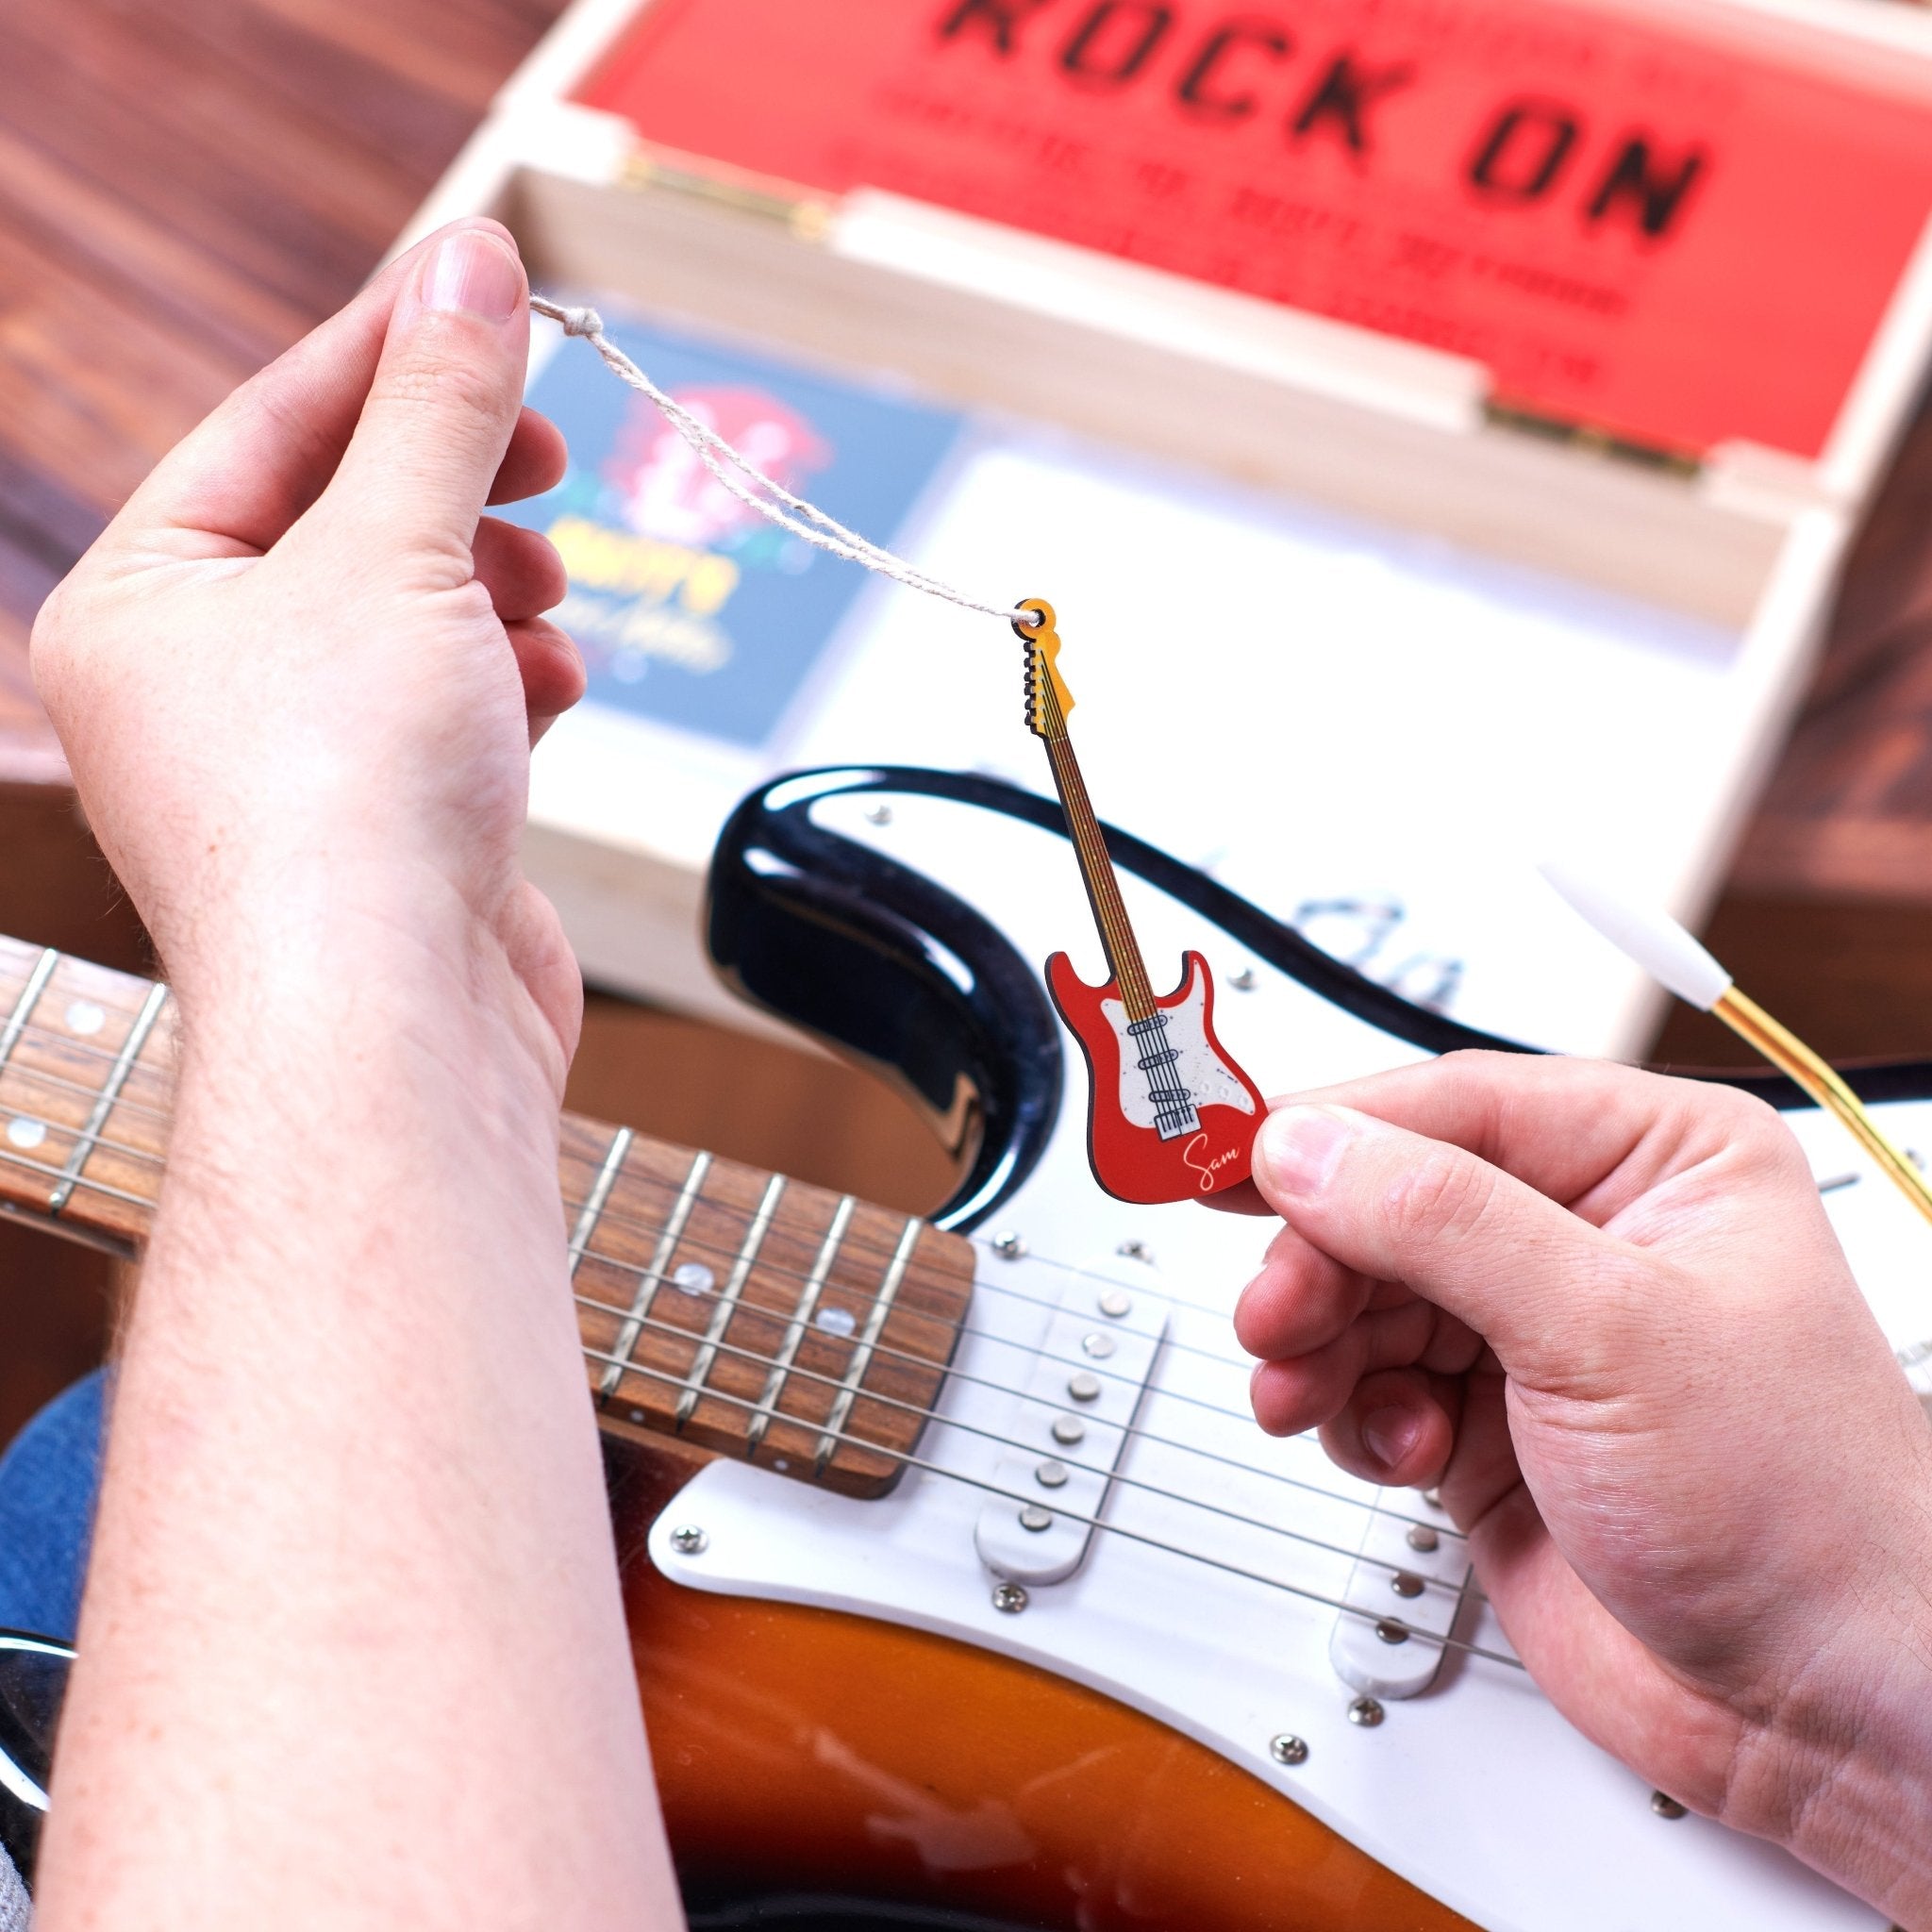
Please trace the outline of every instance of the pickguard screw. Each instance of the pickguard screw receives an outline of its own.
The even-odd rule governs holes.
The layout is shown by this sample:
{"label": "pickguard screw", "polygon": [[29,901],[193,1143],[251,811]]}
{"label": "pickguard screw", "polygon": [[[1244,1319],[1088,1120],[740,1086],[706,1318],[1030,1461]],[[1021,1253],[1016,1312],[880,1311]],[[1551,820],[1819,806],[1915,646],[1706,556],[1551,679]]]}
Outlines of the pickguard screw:
{"label": "pickguard screw", "polygon": [[1347,1710],[1348,1721],[1360,1727],[1371,1728],[1380,1725],[1386,1713],[1381,1703],[1373,1697],[1359,1696],[1351,1702]]}
{"label": "pickguard screw", "polygon": [[1421,1553],[1434,1552],[1438,1547],[1440,1541],[1437,1530],[1425,1524],[1414,1524],[1407,1530],[1406,1540],[1410,1548]]}
{"label": "pickguard screw", "polygon": [[1083,1441],[1086,1431],[1084,1423],[1075,1416],[1062,1415],[1056,1419],[1051,1427],[1051,1433],[1056,1442],[1063,1446],[1073,1446]]}
{"label": "pickguard screw", "polygon": [[879,803],[867,808],[864,815],[868,822],[875,825],[883,826],[891,824],[893,815],[889,804]]}
{"label": "pickguard screw", "polygon": [[1019,1513],[1019,1522],[1023,1528],[1033,1533],[1042,1532],[1050,1528],[1054,1521],[1053,1512],[1040,1505],[1030,1504],[1022,1507]]}
{"label": "pickguard screw", "polygon": [[1150,1265],[1154,1258],[1152,1250],[1148,1243],[1138,1238],[1130,1238],[1120,1242],[1116,1251],[1121,1257]]}
{"label": "pickguard screw", "polygon": [[1084,1403],[1097,1400],[1101,1391],[1101,1385],[1097,1377],[1082,1370],[1076,1373],[1068,1379],[1068,1391],[1074,1400]]}
{"label": "pickguard screw", "polygon": [[1657,1790],[1651,1794],[1650,1807],[1654,1813],[1663,1819],[1672,1820],[1681,1819],[1688,1814],[1688,1807]]}
{"label": "pickguard screw", "polygon": [[1309,1747],[1304,1740],[1292,1734],[1281,1733],[1271,1739],[1269,1748],[1271,1757],[1279,1764],[1291,1767],[1298,1766],[1306,1762],[1309,1754]]}
{"label": "pickguard screw", "polygon": [[1391,1588],[1395,1594],[1407,1600],[1421,1596],[1424,1587],[1423,1579],[1412,1573],[1397,1571],[1391,1578]]}
{"label": "pickguard screw", "polygon": [[1396,1645],[1407,1641],[1410,1634],[1408,1627],[1398,1619],[1383,1619],[1377,1621],[1374,1626],[1376,1637],[1386,1644]]}
{"label": "pickguard screw", "polygon": [[1023,1236],[1014,1231],[1003,1231],[993,1236],[990,1244],[993,1253],[1001,1259],[1010,1261],[1020,1258],[1027,1252]]}
{"label": "pickguard screw", "polygon": [[692,1524],[683,1524],[674,1528],[670,1534],[669,1541],[674,1550],[682,1555],[694,1556],[701,1554],[708,1547],[708,1535],[702,1527]]}
{"label": "pickguard screw", "polygon": [[1132,1298],[1123,1290],[1108,1290],[1099,1296],[1097,1304],[1100,1313],[1111,1319],[1120,1320],[1131,1311]]}
{"label": "pickguard screw", "polygon": [[1242,966],[1229,975],[1229,983],[1234,989],[1244,991],[1254,991],[1257,984],[1257,977],[1252,967]]}
{"label": "pickguard screw", "polygon": [[1009,1581],[997,1585],[991,1595],[995,1609],[1007,1614],[1019,1614],[1027,1607],[1029,1601],[1028,1593],[1023,1586]]}

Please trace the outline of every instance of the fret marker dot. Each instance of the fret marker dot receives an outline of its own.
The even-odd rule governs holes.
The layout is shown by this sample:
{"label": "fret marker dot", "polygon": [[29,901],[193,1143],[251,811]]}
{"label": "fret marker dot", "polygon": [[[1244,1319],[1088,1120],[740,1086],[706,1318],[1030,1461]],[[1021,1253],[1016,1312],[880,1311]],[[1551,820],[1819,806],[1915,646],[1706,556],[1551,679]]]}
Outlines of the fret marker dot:
{"label": "fret marker dot", "polygon": [[46,1126],[40,1121],[25,1117],[12,1119],[8,1127],[8,1138],[13,1146],[25,1150],[37,1147],[45,1140]]}
{"label": "fret marker dot", "polygon": [[684,1293],[695,1297],[708,1293],[715,1285],[715,1274],[709,1267],[698,1262],[686,1262],[679,1265],[671,1275],[672,1284]]}
{"label": "fret marker dot", "polygon": [[65,1012],[65,1024],[69,1031],[77,1035],[90,1036],[101,1031],[107,1017],[104,1008],[91,1001],[78,1000],[70,1004]]}
{"label": "fret marker dot", "polygon": [[850,1336],[856,1331],[856,1317],[850,1310],[836,1307],[825,1307],[819,1311],[815,1319],[815,1325],[827,1334],[841,1338]]}

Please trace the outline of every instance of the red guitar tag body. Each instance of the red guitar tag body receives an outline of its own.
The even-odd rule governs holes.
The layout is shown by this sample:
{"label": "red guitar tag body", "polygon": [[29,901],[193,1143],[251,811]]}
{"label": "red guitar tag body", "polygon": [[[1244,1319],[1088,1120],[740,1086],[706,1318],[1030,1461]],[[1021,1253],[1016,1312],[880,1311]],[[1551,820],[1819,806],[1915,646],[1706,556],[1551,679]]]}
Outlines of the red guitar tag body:
{"label": "red guitar tag body", "polygon": [[1185,957],[1181,983],[1172,994],[1154,998],[1152,1015],[1131,1021],[1118,980],[1094,988],[1078,978],[1066,953],[1055,954],[1046,965],[1046,986],[1063,1021],[1080,1042],[1090,1074],[1089,1151],[1094,1175],[1105,1191],[1124,1201],[1145,1204],[1212,1195],[1249,1178],[1253,1140],[1266,1108],[1257,1086],[1224,1051],[1212,1028],[1213,987],[1205,957],[1191,950]]}

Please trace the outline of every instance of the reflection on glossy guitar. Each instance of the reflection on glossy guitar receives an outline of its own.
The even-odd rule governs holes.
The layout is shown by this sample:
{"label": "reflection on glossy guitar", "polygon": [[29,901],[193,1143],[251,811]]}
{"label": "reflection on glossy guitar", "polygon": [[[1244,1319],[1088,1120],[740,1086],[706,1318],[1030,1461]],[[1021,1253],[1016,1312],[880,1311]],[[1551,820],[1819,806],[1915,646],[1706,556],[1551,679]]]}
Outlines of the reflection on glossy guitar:
{"label": "reflection on glossy guitar", "polygon": [[1156,996],[1074,754],[1066,722],[1074,703],[1057,664],[1060,649],[1053,608],[1032,598],[1017,607],[1033,614],[1013,626],[1026,645],[1025,712],[1028,728],[1044,742],[1110,975],[1097,988],[1081,981],[1065,951],[1054,953],[1046,964],[1046,983],[1060,1016],[1082,1046],[1090,1075],[1089,1154],[1095,1178],[1109,1194],[1127,1202],[1158,1204],[1220,1192],[1249,1178],[1252,1142],[1265,1108],[1259,1089],[1223,1049],[1213,1030],[1213,982],[1207,959],[1196,950],[1186,953],[1179,985],[1168,995]]}

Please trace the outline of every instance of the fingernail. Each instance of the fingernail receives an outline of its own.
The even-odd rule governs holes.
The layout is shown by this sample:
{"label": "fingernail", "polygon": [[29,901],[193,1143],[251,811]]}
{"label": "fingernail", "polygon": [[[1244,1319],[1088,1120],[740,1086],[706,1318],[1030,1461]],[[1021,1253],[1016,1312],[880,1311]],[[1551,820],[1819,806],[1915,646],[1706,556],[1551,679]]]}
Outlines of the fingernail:
{"label": "fingernail", "polygon": [[1347,1121],[1325,1109],[1309,1107],[1292,1107],[1271,1113],[1260,1129],[1256,1147],[1257,1164],[1263,1170],[1260,1178],[1277,1191],[1298,1197],[1318,1194],[1332,1176],[1353,1130]]}
{"label": "fingernail", "polygon": [[425,308],[446,312],[466,312],[496,325],[508,321],[523,299],[523,280],[519,263],[500,239],[483,230],[463,230],[447,238],[437,249],[424,281],[423,302]]}
{"label": "fingernail", "polygon": [[1415,1444],[1420,1426],[1419,1421],[1409,1410],[1400,1407],[1385,1407],[1373,1412],[1363,1419],[1360,1434],[1364,1444],[1385,1470],[1396,1467]]}

